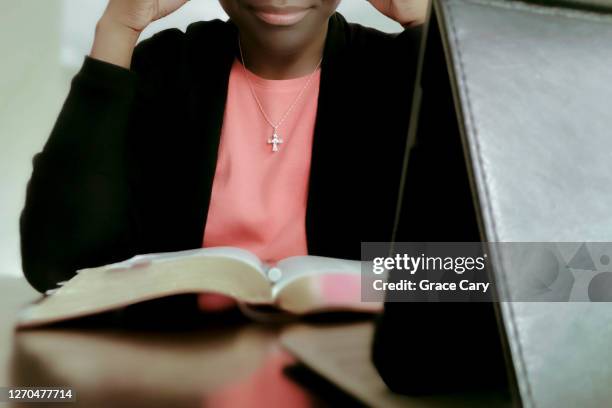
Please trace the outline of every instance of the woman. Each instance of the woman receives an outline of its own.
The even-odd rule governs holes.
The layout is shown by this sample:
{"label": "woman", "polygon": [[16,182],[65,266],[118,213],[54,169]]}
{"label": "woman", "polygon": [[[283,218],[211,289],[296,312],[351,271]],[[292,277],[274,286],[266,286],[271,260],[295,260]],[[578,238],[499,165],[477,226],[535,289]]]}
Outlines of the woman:
{"label": "woman", "polygon": [[21,222],[23,268],[29,283],[42,292],[71,277],[76,269],[114,262],[141,253],[172,251],[207,246],[236,246],[251,250],[269,263],[291,255],[309,254],[359,259],[361,241],[389,241],[393,222],[419,44],[419,24],[424,19],[427,3],[419,0],[370,1],[380,11],[407,28],[397,37],[347,22],[335,12],[340,0],[220,0],[231,20],[194,23],[186,31],[166,30],[135,47],[139,35],[150,23],[179,9],[187,0],[111,0],[97,26],[93,48],[77,77],[44,150],[36,156]]}

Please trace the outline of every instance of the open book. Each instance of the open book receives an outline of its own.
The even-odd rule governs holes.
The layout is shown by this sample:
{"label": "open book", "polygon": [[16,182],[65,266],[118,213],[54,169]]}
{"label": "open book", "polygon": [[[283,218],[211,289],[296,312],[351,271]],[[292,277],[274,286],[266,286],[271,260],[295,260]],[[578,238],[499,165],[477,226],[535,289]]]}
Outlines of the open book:
{"label": "open book", "polygon": [[[180,294],[195,293],[217,293],[235,298],[240,304],[252,306],[263,305],[274,306],[280,310],[296,315],[334,311],[376,312],[381,309],[381,304],[361,302],[360,280],[361,262],[355,261],[313,256],[299,256],[287,258],[272,266],[265,264],[249,251],[230,247],[216,247],[166,253],[139,255],[125,261],[105,266],[80,270],[73,278],[48,293],[47,297],[23,310],[18,319],[18,327],[32,327],[109,311],[147,300]],[[242,306],[243,311],[257,310]]]}

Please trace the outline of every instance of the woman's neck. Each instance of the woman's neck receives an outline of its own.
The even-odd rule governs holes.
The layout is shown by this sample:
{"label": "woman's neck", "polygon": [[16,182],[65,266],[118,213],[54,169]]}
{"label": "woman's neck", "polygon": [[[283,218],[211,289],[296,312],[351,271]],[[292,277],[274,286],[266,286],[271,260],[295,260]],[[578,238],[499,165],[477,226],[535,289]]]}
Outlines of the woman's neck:
{"label": "woman's neck", "polygon": [[284,51],[274,50],[263,47],[248,38],[241,38],[241,44],[245,62],[246,68],[258,76],[267,79],[277,80],[297,78],[311,74],[315,69],[322,58],[327,32],[327,30],[323,30],[318,38],[298,50]]}

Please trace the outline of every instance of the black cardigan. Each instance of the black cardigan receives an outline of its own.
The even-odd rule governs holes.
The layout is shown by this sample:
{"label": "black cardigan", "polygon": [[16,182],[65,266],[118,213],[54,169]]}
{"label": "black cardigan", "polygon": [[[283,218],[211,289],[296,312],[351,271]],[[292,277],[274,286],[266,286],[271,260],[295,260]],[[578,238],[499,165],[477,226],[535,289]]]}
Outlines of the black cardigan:
{"label": "black cardigan", "polygon": [[[41,292],[72,276],[76,269],[114,262],[141,253],[182,250],[201,247],[211,193],[231,65],[236,56],[237,30],[233,23],[217,20],[191,24],[185,33],[175,29],[163,31],[136,47],[131,71],[87,57],[77,76],[51,135],[42,152],[36,155],[20,225],[23,269],[27,280]],[[313,147],[306,221],[308,250],[310,254],[359,259],[361,241],[388,241],[391,236],[415,76],[420,29],[408,29],[399,35],[391,35],[345,21],[339,13],[331,17],[325,48]]]}

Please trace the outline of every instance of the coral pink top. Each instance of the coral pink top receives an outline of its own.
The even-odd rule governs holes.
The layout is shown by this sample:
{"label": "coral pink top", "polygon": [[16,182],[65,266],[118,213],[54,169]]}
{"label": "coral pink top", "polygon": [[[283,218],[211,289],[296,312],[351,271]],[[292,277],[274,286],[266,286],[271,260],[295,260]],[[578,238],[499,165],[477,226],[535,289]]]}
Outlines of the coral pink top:
{"label": "coral pink top", "polygon": [[[227,100],[209,211],[203,241],[203,247],[224,246],[234,246],[252,251],[265,262],[273,263],[285,257],[307,254],[305,221],[313,135],[315,123],[320,80],[320,69],[315,75],[301,98],[278,130],[283,143],[279,145],[280,152],[273,153],[269,141],[274,131],[264,118],[252,94],[243,68],[237,59],[230,73]],[[249,72],[251,83],[267,115],[273,123],[278,123],[308,80],[308,76],[289,80],[266,80]]]}

